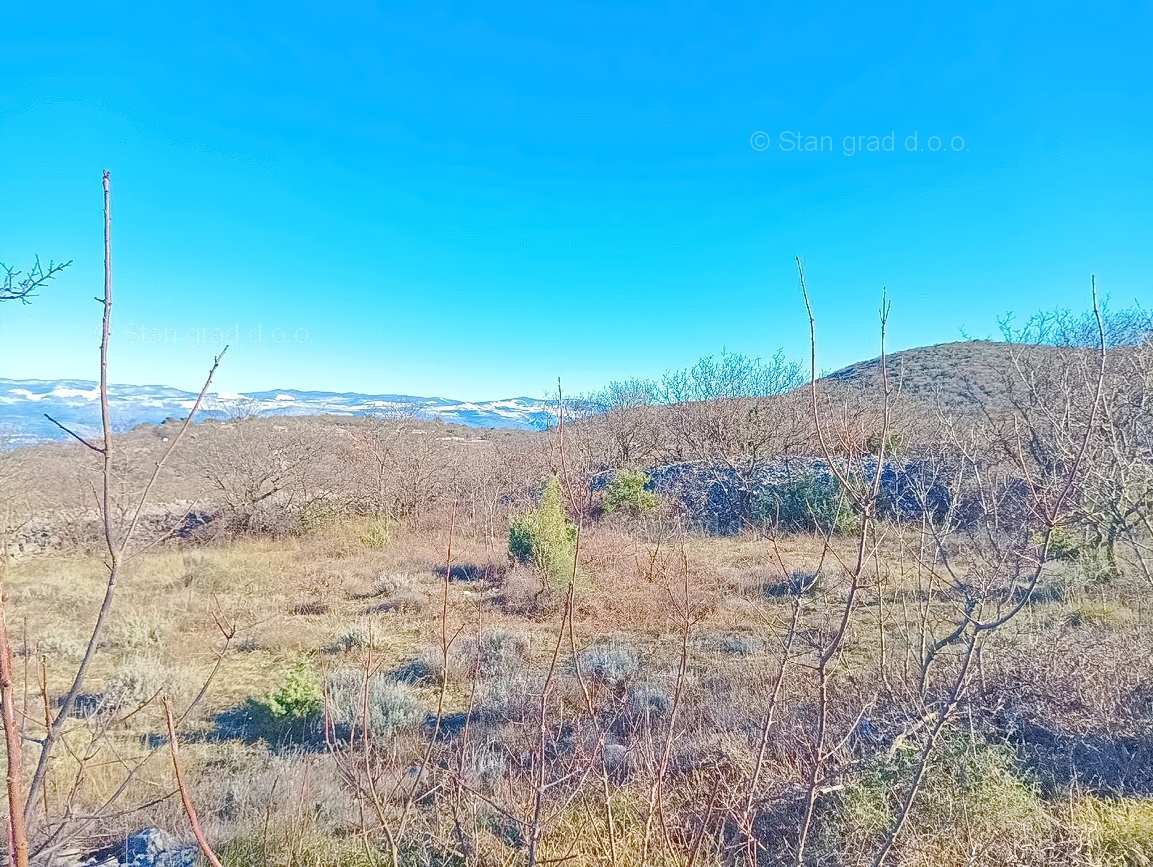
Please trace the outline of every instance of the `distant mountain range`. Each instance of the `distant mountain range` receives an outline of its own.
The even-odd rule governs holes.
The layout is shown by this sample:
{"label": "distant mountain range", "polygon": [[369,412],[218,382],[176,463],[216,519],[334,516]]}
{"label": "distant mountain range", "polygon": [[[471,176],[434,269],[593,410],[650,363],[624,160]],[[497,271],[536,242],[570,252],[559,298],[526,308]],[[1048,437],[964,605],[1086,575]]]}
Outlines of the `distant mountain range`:
{"label": "distant mountain range", "polygon": [[[390,394],[342,393],[285,389],[239,394],[223,392],[208,394],[198,418],[228,419],[252,416],[408,416],[474,427],[532,430],[546,428],[554,419],[555,407],[548,401],[524,397],[479,402]],[[892,382],[900,381],[902,402],[920,404],[929,413],[941,406],[955,412],[972,413],[980,403],[988,408],[1006,405],[1015,377],[1009,376],[1014,352],[1027,351],[1035,363],[1071,350],[1047,346],[1023,347],[1004,342],[966,341],[910,349],[889,354],[887,371]],[[46,413],[83,436],[99,436],[100,421],[97,383],[86,380],[0,380],[0,443],[28,444],[68,438],[44,417]],[[143,423],[156,423],[186,416],[197,395],[165,386],[111,385],[110,402],[114,431],[126,430]],[[823,383],[873,391],[880,388],[882,367],[878,358],[857,363],[822,377]]]}
{"label": "distant mountain range", "polygon": [[[476,427],[526,429],[544,429],[553,417],[547,401],[523,397],[479,402],[390,394],[373,395],[285,389],[241,394],[221,392],[208,394],[198,414],[199,419],[225,419],[252,416],[334,415],[395,417],[406,416]],[[100,421],[98,383],[87,380],[12,380],[0,378],[0,436],[16,445],[69,438],[45,417],[45,413],[84,437],[99,435]],[[110,409],[114,430],[126,430],[144,423],[159,423],[170,417],[184,418],[196,399],[196,394],[164,386],[109,385]]]}

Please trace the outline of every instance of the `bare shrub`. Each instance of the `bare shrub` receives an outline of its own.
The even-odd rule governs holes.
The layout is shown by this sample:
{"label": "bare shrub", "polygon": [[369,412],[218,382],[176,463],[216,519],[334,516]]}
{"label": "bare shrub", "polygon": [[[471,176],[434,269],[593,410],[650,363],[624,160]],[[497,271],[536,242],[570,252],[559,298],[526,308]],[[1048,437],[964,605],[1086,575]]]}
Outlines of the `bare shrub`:
{"label": "bare shrub", "polygon": [[641,667],[641,654],[636,647],[621,640],[607,642],[579,653],[576,658],[577,671],[591,680],[612,688],[620,688],[637,675]]}
{"label": "bare shrub", "polygon": [[334,724],[354,732],[368,730],[375,739],[386,742],[405,729],[409,729],[423,722],[427,712],[412,688],[403,682],[398,682],[383,673],[376,673],[366,677],[363,669],[345,668],[328,675],[325,686],[327,713]]}
{"label": "bare shrub", "polygon": [[522,632],[503,629],[485,630],[477,639],[466,639],[459,643],[456,650],[461,663],[482,678],[498,677],[508,675],[525,664],[529,648],[528,640]]}

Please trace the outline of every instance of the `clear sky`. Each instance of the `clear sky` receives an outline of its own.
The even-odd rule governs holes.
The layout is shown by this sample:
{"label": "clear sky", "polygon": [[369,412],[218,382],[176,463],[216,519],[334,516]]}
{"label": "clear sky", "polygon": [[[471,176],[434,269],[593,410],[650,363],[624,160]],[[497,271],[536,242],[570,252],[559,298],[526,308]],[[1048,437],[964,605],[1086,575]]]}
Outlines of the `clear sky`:
{"label": "clear sky", "polygon": [[628,376],[652,376],[721,350],[805,357],[807,332],[792,257],[802,255],[817,309],[823,369],[877,355],[875,319],[882,285],[893,302],[891,345],[896,348],[995,334],[1000,314],[1087,305],[1090,274],[1116,306],[1153,301],[1153,3],[532,3],[500,4],[27,2],[7,0],[0,15],[0,261],[19,267],[38,255],[76,262],[34,305],[0,307],[0,378],[94,378],[101,269],[100,173],[112,170],[117,304],[113,380],[196,388],[224,331],[234,343],[216,384],[226,391],[286,388],[395,392],[479,399],[543,394],[560,375],[574,392]]}

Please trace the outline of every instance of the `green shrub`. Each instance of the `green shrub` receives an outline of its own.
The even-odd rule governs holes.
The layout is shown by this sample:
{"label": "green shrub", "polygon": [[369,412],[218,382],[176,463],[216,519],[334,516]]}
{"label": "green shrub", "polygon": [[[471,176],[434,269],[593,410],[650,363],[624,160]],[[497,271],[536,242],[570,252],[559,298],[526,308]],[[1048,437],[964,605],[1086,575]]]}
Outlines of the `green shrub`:
{"label": "green shrub", "polygon": [[366,548],[372,550],[381,550],[388,546],[391,536],[391,525],[386,519],[378,518],[363,522],[360,530],[359,541]]}
{"label": "green shrub", "polygon": [[1137,867],[1150,864],[1150,855],[1153,851],[1153,802],[1147,799],[1129,798],[1115,799],[1095,797],[1087,797],[1072,806],[1072,826],[1086,838],[1094,863],[1114,867]]}
{"label": "green shrub", "polygon": [[631,517],[640,517],[658,511],[661,504],[660,497],[645,487],[652,481],[645,472],[621,469],[616,472],[607,487],[603,505],[604,514],[621,514]]}
{"label": "green shrub", "polygon": [[102,696],[101,708],[115,713],[133,709],[157,697],[167,686],[165,673],[158,658],[153,657],[144,657],[131,660],[113,672],[109,678]]}
{"label": "green shrub", "polygon": [[630,687],[625,694],[625,709],[627,717],[635,724],[649,725],[668,718],[673,707],[673,698],[668,691],[659,686],[644,684]]}
{"label": "green shrub", "polygon": [[509,552],[511,559],[518,563],[531,563],[534,559],[533,530],[526,515],[512,520],[510,525],[509,536]]}
{"label": "green shrub", "polygon": [[886,459],[902,454],[905,450],[907,443],[906,437],[901,431],[890,427],[885,433],[883,439],[880,432],[875,432],[866,437],[865,448],[868,453],[874,455],[879,454],[883,442]]}
{"label": "green shrub", "polygon": [[1079,558],[1085,545],[1085,535],[1083,531],[1067,526],[1055,526],[1051,532],[1047,552],[1048,560],[1071,561]]}
{"label": "green shrub", "polygon": [[290,527],[290,532],[294,535],[306,534],[329,528],[338,523],[341,516],[337,508],[322,497],[297,506],[290,514],[290,519],[295,521],[295,527]]}
{"label": "green shrub", "polygon": [[36,642],[37,654],[44,654],[62,660],[79,660],[83,655],[87,646],[87,639],[71,630],[70,624],[59,624],[47,628]]}
{"label": "green shrub", "polygon": [[774,599],[788,598],[809,593],[817,588],[820,576],[815,572],[807,570],[793,570],[785,575],[782,579],[768,582],[762,585],[761,589],[765,596]]}
{"label": "green shrub", "polygon": [[856,525],[856,518],[849,497],[835,478],[827,476],[804,475],[794,477],[780,484],[769,487],[760,492],[753,504],[753,518],[758,525],[777,528],[789,532],[815,532],[837,534],[850,533]]}
{"label": "green shrub", "polygon": [[529,649],[528,641],[522,633],[504,629],[494,629],[486,631],[476,639],[465,639],[459,646],[459,654],[462,662],[470,668],[476,666],[478,675],[482,677],[491,677],[504,676],[514,673],[524,665]]}
{"label": "green shrub", "polygon": [[270,740],[281,741],[306,737],[311,733],[323,710],[324,698],[319,676],[310,660],[301,658],[293,667],[280,688],[262,698],[250,700],[249,705],[258,733]]}
{"label": "green shrub", "polygon": [[[1119,571],[1115,553],[1110,546],[1086,528],[1063,525],[1057,525],[1050,533],[1047,558],[1052,561],[1062,561],[1075,563],[1086,579],[1093,583],[1107,583],[1119,576]],[[1034,539],[1038,545],[1044,538],[1038,533]]]}
{"label": "green shrub", "polygon": [[[958,863],[960,841],[981,846],[984,851],[1013,852],[1018,846],[1024,850],[1043,837],[1050,821],[1036,787],[1021,775],[1019,761],[1011,749],[959,731],[943,736],[931,758],[899,840],[931,859],[925,863]],[[846,778],[844,787],[827,815],[826,842],[845,852],[873,848],[893,824],[902,798],[913,781],[921,750],[912,743],[865,762]]]}
{"label": "green shrub", "polygon": [[341,633],[334,641],[324,649],[329,653],[348,653],[359,648],[371,646],[370,636],[364,629],[354,628]]}
{"label": "green shrub", "polygon": [[510,524],[509,537],[509,555],[515,562],[532,564],[548,579],[556,583],[572,576],[575,567],[577,528],[567,520],[564,508],[560,480],[554,475],[548,481],[536,508],[514,519]]}

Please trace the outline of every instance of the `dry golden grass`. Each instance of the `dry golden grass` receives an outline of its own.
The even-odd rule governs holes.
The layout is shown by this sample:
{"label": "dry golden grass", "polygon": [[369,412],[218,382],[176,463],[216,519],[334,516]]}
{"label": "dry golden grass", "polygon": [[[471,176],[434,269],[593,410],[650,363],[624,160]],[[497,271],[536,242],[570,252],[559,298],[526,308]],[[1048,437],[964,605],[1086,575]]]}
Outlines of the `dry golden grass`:
{"label": "dry golden grass", "polygon": [[[185,549],[159,548],[132,561],[122,575],[118,604],[86,690],[96,696],[114,689],[171,692],[179,708],[189,703],[213,668],[224,642],[216,622],[234,625],[235,635],[204,701],[184,725],[186,761],[216,839],[229,842],[234,864],[367,863],[363,845],[341,842],[362,820],[353,793],[322,754],[280,752],[218,735],[216,719],[278,689],[302,657],[322,672],[348,668],[392,671],[420,659],[439,672],[444,635],[451,640],[442,707],[450,715],[494,696],[528,716],[499,730],[509,752],[532,748],[533,696],[558,640],[564,594],[539,592],[539,578],[510,567],[486,536],[457,525],[452,535],[451,580],[445,581],[451,519],[438,513],[391,529],[385,545],[358,520],[326,524],[303,536],[274,540],[248,539]],[[758,773],[780,781],[804,779],[804,745],[812,724],[812,669],[817,649],[832,626],[855,551],[851,540],[835,540],[832,551],[817,537],[758,538],[652,537],[607,525],[585,528],[570,639],[579,652],[611,639],[636,651],[641,671],[638,687],[679,696],[678,725],[685,736],[670,753],[669,809],[687,816],[714,797],[720,779],[735,792],[755,773],[758,718],[772,700],[772,685],[794,609],[800,618],[777,703],[777,722]],[[854,714],[877,714],[887,705],[879,686],[907,677],[908,650],[925,615],[947,625],[956,605],[925,594],[925,566],[910,561],[904,539],[893,529],[860,605],[853,612],[831,697],[845,707],[835,724],[852,727]],[[45,659],[50,697],[62,694],[104,587],[98,558],[32,557],[11,564],[7,580],[20,671],[35,708],[41,657]],[[651,734],[630,748],[643,770],[634,782],[612,785],[613,839],[610,847],[604,801],[582,793],[549,818],[539,856],[577,864],[687,864],[685,831],[649,830],[649,849],[643,857],[648,789],[641,779],[660,763],[661,736]],[[49,807],[60,809],[81,769],[86,783],[74,807],[95,810],[123,778],[125,767],[149,756],[121,809],[144,805],[173,792],[159,712],[153,703],[122,721],[111,721],[86,760],[90,735],[80,725],[50,774]],[[1105,646],[1143,636],[1133,596],[1116,590],[1101,617],[1084,593],[1031,606],[998,647],[1006,659],[1045,660],[1044,642],[1083,640]],[[1140,802],[1086,800],[1068,815],[1083,839],[1084,864],[1129,864],[1148,848]],[[475,643],[497,632],[513,636],[524,654],[510,673],[473,676]],[[975,864],[922,828],[893,864]],[[587,699],[566,664],[572,652],[565,632],[556,689],[558,706],[576,722]],[[491,817],[476,825],[477,863],[508,863],[519,850],[492,830]],[[620,714],[632,699],[620,688],[591,683],[591,699],[600,713]],[[796,610],[787,583],[819,569],[823,575]],[[453,835],[441,807],[420,813],[428,833]],[[144,811],[149,821],[182,825],[169,799]],[[397,741],[404,768],[422,762],[421,738]],[[1004,827],[976,823],[970,850],[981,851]],[[435,678],[415,687],[418,700],[431,712],[441,698]],[[719,863],[711,836],[700,844],[696,865]],[[144,820],[140,814],[107,826],[107,833]],[[1000,677],[991,660],[981,677]],[[1045,807],[1047,817],[1063,815],[1058,804]],[[329,803],[319,814],[299,805]],[[736,795],[725,809],[740,810]]]}

